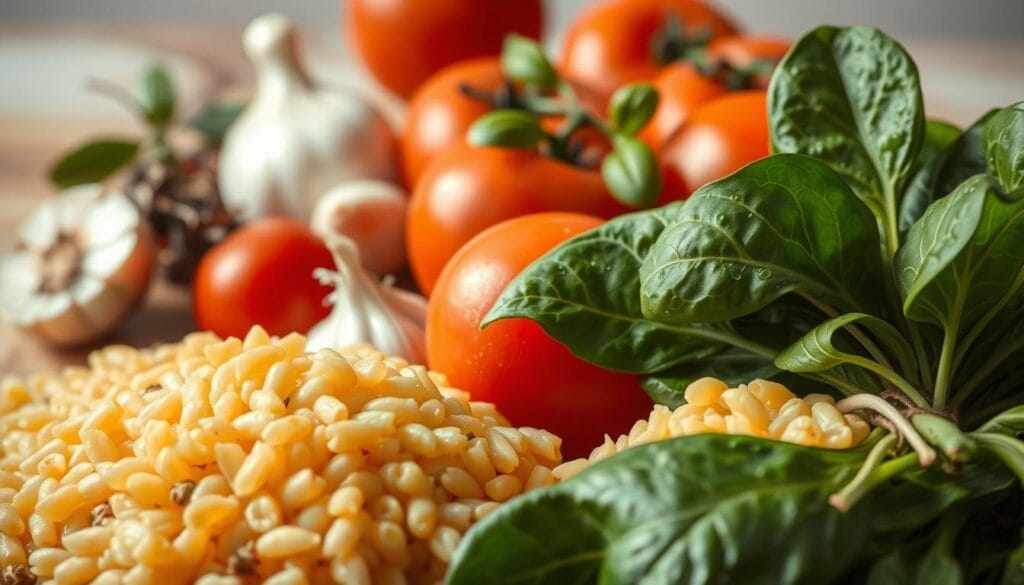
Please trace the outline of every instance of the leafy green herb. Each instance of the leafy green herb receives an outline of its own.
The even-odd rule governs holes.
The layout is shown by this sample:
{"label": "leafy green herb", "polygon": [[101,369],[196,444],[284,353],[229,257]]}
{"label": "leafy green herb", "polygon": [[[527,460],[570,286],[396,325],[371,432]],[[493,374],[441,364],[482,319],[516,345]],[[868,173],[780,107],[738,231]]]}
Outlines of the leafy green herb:
{"label": "leafy green herb", "polygon": [[165,68],[160,65],[155,65],[148,68],[144,73],[141,79],[138,96],[143,115],[149,123],[158,128],[164,128],[172,121],[175,110],[175,92],[168,73]]}
{"label": "leafy green herb", "polygon": [[102,181],[134,160],[140,146],[136,141],[113,139],[100,139],[88,143],[66,154],[54,164],[49,173],[50,180],[58,187],[65,188],[77,185]]}
{"label": "leafy green herb", "polygon": [[827,494],[854,472],[864,450],[827,451],[745,437],[705,435],[681,438],[635,448],[599,464],[558,486],[523,496],[501,507],[468,533],[454,560],[448,579],[451,585],[501,583],[676,583],[713,581],[720,583],[824,583],[839,576],[856,561],[869,533],[868,506],[843,515],[826,504]]}
{"label": "leafy green herb", "polygon": [[935,189],[936,176],[946,159],[947,152],[963,133],[957,127],[940,121],[929,120],[926,124],[924,140],[912,174],[912,178],[906,189],[899,208],[899,230],[902,235],[919,219],[926,209],[936,198]]}
{"label": "leafy green herb", "polygon": [[1019,197],[1024,197],[1024,101],[997,112],[985,125],[983,140],[985,144],[987,166],[990,174],[998,180],[1005,191]]}
{"label": "leafy green herb", "polygon": [[612,125],[618,132],[631,136],[636,134],[652,117],[658,105],[659,99],[657,91],[648,84],[630,84],[618,89],[610,98],[608,117]]}
{"label": "leafy green herb", "polygon": [[613,149],[602,161],[601,172],[608,189],[619,201],[633,208],[649,208],[659,196],[661,175],[658,163],[649,147],[638,139],[632,137],[620,136],[614,140]]}
{"label": "leafy green herb", "polygon": [[874,298],[879,277],[878,236],[873,216],[835,173],[819,161],[799,155],[778,155],[754,163],[728,177],[697,190],[681,211],[679,220],[663,232],[642,265],[640,273],[643,313],[650,319],[670,323],[729,320],[756,311],[789,292],[807,292],[845,311],[863,311],[878,305]]}
{"label": "leafy green herb", "polygon": [[479,146],[497,146],[516,149],[533,149],[545,138],[545,133],[540,124],[540,120],[533,114],[517,110],[498,110],[486,114],[473,123],[468,132],[467,138],[470,143]]}
{"label": "leafy green herb", "polygon": [[513,34],[506,37],[501,56],[501,68],[505,75],[510,79],[520,83],[532,85],[545,89],[554,88],[558,83],[558,76],[539,45],[535,41],[523,36]]}
{"label": "leafy green herb", "polygon": [[209,144],[218,145],[222,143],[229,128],[245,109],[245,103],[225,102],[212,102],[207,105],[188,121],[189,126],[203,134]]}

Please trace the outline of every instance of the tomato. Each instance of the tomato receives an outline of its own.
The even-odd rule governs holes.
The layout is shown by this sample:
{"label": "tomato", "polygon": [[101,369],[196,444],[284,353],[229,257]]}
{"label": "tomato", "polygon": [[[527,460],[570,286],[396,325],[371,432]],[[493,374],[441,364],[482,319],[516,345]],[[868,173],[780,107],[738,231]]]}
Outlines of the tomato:
{"label": "tomato", "polygon": [[629,82],[654,79],[663,65],[655,59],[652,44],[659,31],[663,31],[671,16],[680,20],[689,34],[706,27],[714,36],[735,34],[735,27],[721,14],[699,0],[605,0],[582,13],[568,29],[560,63],[560,70],[566,77],[595,91],[606,100],[615,89]]}
{"label": "tomato", "polygon": [[195,319],[200,329],[212,331],[222,337],[232,336],[244,337],[252,325],[261,324],[271,335],[284,335],[294,331],[304,333],[330,313],[323,301],[332,288],[320,284],[311,274],[318,267],[335,268],[332,255],[323,243],[301,222],[288,218],[268,218],[249,223],[238,229],[205,255],[198,266],[193,285],[193,310]]}
{"label": "tomato", "polygon": [[703,75],[690,63],[678,63],[666,67],[655,79],[652,84],[658,92],[659,100],[656,112],[638,135],[656,151],[661,149],[680,128],[692,112],[703,104],[726,93],[726,88],[716,80]]}
{"label": "tomato", "polygon": [[466,86],[489,93],[497,90],[504,82],[498,57],[484,57],[461,62],[447,67],[431,78],[417,90],[409,103],[401,143],[402,164],[405,182],[410,186],[415,186],[422,173],[435,155],[452,144],[463,142],[468,129],[477,118],[491,111],[492,105],[484,100],[471,98],[464,93],[461,87]]}
{"label": "tomato", "polygon": [[382,85],[401,97],[409,97],[419,85],[435,72],[450,64],[473,57],[499,54],[506,35],[512,32],[538,39],[543,28],[541,0],[446,0],[442,2],[429,0],[346,0],[347,35],[371,72]]}
{"label": "tomato", "polygon": [[460,250],[443,272],[429,304],[426,337],[429,367],[446,374],[453,385],[469,392],[474,400],[493,402],[512,424],[547,429],[563,438],[562,452],[566,458],[582,457],[599,444],[605,432],[613,437],[626,432],[638,418],[647,418],[651,405],[635,376],[604,370],[573,356],[566,347],[550,338],[537,323],[526,319],[509,319],[496,322],[481,330],[479,324],[506,286],[527,265],[566,239],[601,225],[600,218],[572,213],[543,213],[521,217],[498,224],[475,237]]}
{"label": "tomato", "polygon": [[667,144],[660,157],[663,168],[663,183],[665,192],[673,199],[683,198],[702,185],[723,177],[754,161],[769,156],[769,136],[767,114],[767,99],[765,90],[748,90],[728,94],[706,103],[695,110],[674,138]]}
{"label": "tomato", "polygon": [[[740,69],[750,66],[755,60],[761,60],[773,64],[778,63],[788,51],[791,45],[789,40],[775,37],[753,36],[730,36],[717,38],[709,43],[707,51],[709,57],[727,62],[732,67]],[[766,90],[770,77],[769,75],[754,76],[752,87]]]}
{"label": "tomato", "polygon": [[437,155],[413,191],[407,218],[407,243],[410,265],[417,283],[425,293],[430,294],[443,267],[461,246],[483,230],[504,220],[523,215],[547,211],[573,211],[608,218],[627,211],[609,195],[599,172],[577,167],[545,157],[533,151],[480,147],[458,144]]}

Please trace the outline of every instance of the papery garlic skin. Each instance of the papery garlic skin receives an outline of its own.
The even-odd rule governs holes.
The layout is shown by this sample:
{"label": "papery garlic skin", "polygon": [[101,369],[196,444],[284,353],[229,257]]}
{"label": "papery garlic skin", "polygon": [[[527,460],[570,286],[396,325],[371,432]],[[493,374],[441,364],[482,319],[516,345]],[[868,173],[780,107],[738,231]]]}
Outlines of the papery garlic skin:
{"label": "papery garlic skin", "polygon": [[257,90],[254,98],[227,133],[219,160],[219,186],[226,207],[244,221],[270,215],[285,214],[308,220],[320,195],[341,182],[359,178],[395,180],[397,176],[396,143],[392,129],[378,111],[362,98],[342,89],[317,87],[306,74],[297,58],[297,34],[293,23],[283,15],[271,14],[256,18],[246,29],[243,38],[245,49],[257,73]]}
{"label": "papery garlic skin", "polygon": [[355,244],[346,238],[338,237],[328,243],[334,255],[337,271],[318,269],[315,275],[322,283],[332,285],[336,288],[326,299],[333,307],[331,314],[308,332],[306,349],[311,352],[326,348],[338,348],[353,344],[368,343],[388,355],[395,355],[420,364],[425,357],[425,341],[426,299],[413,293],[392,288],[389,283],[381,283],[362,269]]}
{"label": "papery garlic skin", "polygon": [[56,197],[46,200],[33,210],[19,228],[19,245],[16,252],[0,257],[0,315],[19,328],[59,345],[79,344],[98,338],[118,325],[139,303],[149,286],[156,255],[156,246],[148,226],[133,203],[120,193],[104,195],[100,185],[86,185],[69,189]]}
{"label": "papery garlic skin", "polygon": [[367,269],[378,274],[388,274],[400,269],[406,264],[405,235],[405,223],[409,197],[402,188],[390,183],[374,180],[358,180],[344,183],[334,187],[322,196],[315,206],[310,223],[311,230],[325,242],[339,236],[347,237],[356,244],[362,264]]}

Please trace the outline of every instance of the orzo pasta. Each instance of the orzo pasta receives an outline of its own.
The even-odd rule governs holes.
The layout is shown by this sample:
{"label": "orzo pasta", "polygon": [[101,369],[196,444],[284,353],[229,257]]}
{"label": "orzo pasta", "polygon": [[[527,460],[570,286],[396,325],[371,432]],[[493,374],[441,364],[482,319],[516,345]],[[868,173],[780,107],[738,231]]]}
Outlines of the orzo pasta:
{"label": "orzo pasta", "polygon": [[514,494],[555,483],[551,469],[560,463],[560,439],[542,430],[511,427],[492,405],[470,401],[466,393],[445,386],[444,377],[363,346],[305,354],[301,335],[272,338],[257,327],[243,340],[194,333],[180,343],[141,351],[115,345],[91,354],[88,368],[70,368],[61,375],[5,380],[0,393],[0,556],[4,583],[165,583],[198,581],[202,583],[431,583],[441,581],[455,547],[468,528]]}

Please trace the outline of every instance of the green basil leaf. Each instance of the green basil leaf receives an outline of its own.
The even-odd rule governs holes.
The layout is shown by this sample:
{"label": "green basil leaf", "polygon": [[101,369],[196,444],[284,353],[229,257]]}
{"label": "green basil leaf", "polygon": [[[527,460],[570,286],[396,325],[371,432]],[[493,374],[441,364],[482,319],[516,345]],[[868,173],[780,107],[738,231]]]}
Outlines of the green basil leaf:
{"label": "green basil leaf", "polygon": [[989,173],[997,179],[1007,193],[1019,193],[1019,196],[1024,196],[1024,148],[1024,101],[997,112],[985,125],[983,134],[986,156],[986,161]]}
{"label": "green basil leaf", "polygon": [[916,364],[913,350],[897,329],[884,320],[862,313],[849,313],[826,321],[815,328],[791,346],[781,351],[775,358],[775,366],[793,372],[817,372],[831,369],[860,357],[837,348],[833,338],[841,331],[847,331],[847,327],[856,326],[862,327],[872,334],[889,356],[896,358],[898,365],[898,372],[913,372]]}
{"label": "green basil leaf", "polygon": [[679,219],[661,234],[641,267],[641,294],[643,314],[650,319],[670,323],[725,321],[757,311],[787,293],[802,290],[845,312],[874,312],[882,286],[877,224],[873,215],[834,171],[820,161],[800,155],[782,154],[757,161],[730,176],[700,188],[684,205]]}
{"label": "green basil leaf", "polygon": [[534,149],[546,136],[538,117],[534,114],[519,110],[497,110],[484,115],[477,119],[468,130],[467,138],[470,143],[477,146],[493,146],[517,149]]}
{"label": "green basil leaf", "polygon": [[641,380],[641,386],[655,403],[675,408],[685,403],[683,394],[687,386],[698,379],[709,376],[723,380],[732,387],[760,378],[771,379],[779,373],[780,369],[774,366],[770,359],[735,348],[729,348],[706,359],[681,364],[668,370],[647,376]]}
{"label": "green basil leaf", "polygon": [[1024,585],[1024,544],[1020,544],[1011,554],[1007,559],[1002,581],[1000,585]]}
{"label": "green basil leaf", "polygon": [[1017,438],[998,433],[976,432],[970,435],[978,444],[982,448],[990,453],[1005,464],[1018,478],[1024,485],[1024,441]]}
{"label": "green basil leaf", "polygon": [[1016,438],[1020,438],[1024,437],[1024,405],[1008,409],[985,423],[978,430],[984,432],[1001,434]]}
{"label": "green basil leaf", "polygon": [[917,69],[912,59],[898,43],[877,29],[862,27],[838,28],[824,25],[807,34],[797,42],[776,68],[769,87],[769,113],[772,141],[776,151],[808,154],[825,161],[844,177],[856,193],[886,222],[895,220],[899,195],[920,149],[924,131],[923,105]]}
{"label": "green basil leaf", "polygon": [[500,507],[467,533],[450,566],[448,577],[450,585],[602,583],[741,583],[745,585],[829,582],[842,574],[859,558],[869,534],[870,497],[844,515],[827,504],[828,495],[853,475],[865,456],[865,449],[823,450],[741,436],[695,435],[639,446],[605,460],[561,484],[524,495]]}
{"label": "green basil leaf", "polygon": [[644,143],[636,138],[619,136],[615,139],[612,152],[604,157],[601,167],[601,173],[606,185],[613,196],[624,205],[634,208],[647,208],[654,204],[660,195],[661,181],[661,172],[657,161],[651,149]]}
{"label": "green basil leaf", "polygon": [[885,556],[873,566],[868,576],[867,585],[959,585],[963,583],[963,571],[953,552],[956,539],[956,532],[963,520],[961,515],[945,517],[938,529],[938,535],[931,539],[930,547],[927,542],[919,542],[897,547]]}
{"label": "green basil leaf", "polygon": [[189,120],[189,126],[201,133],[210,144],[219,145],[223,140],[230,127],[245,109],[246,105],[242,103],[232,102],[212,102],[205,105],[202,110]]}
{"label": "green basil leaf", "polygon": [[103,181],[133,160],[139,149],[139,143],[134,141],[111,139],[102,139],[90,142],[66,154],[56,162],[49,172],[49,177],[52,183],[61,188],[65,188],[77,185]]}
{"label": "green basil leaf", "polygon": [[148,121],[156,127],[165,127],[173,118],[175,110],[175,91],[167,70],[161,65],[155,65],[148,68],[142,76],[139,87],[139,100],[143,113]]}
{"label": "green basil leaf", "polygon": [[500,59],[502,71],[507,78],[519,83],[533,85],[545,89],[554,88],[558,83],[558,76],[539,44],[535,40],[515,34],[509,34],[505,39]]}
{"label": "green basil leaf", "polygon": [[645,319],[640,309],[639,267],[653,242],[676,215],[681,204],[677,203],[659,209],[630,214],[613,219],[597,228],[568,240],[531,264],[508,285],[483,321],[483,325],[505,318],[528,318],[540,324],[547,334],[565,345],[577,356],[608,369],[638,373],[657,372],[686,360],[705,358],[720,350],[723,345],[708,338],[714,333],[708,325],[685,327],[671,326]]}
{"label": "green basil leaf", "polygon": [[648,83],[635,83],[621,87],[613,93],[610,99],[608,115],[613,128],[619,132],[630,136],[634,135],[647,124],[657,107],[659,100],[658,91]]}
{"label": "green basil leaf", "polygon": [[904,299],[904,312],[911,319],[947,327],[952,323],[963,329],[971,325],[1005,295],[1020,292],[1011,289],[1010,275],[1017,275],[1024,267],[1024,256],[1020,252],[1024,247],[1024,199],[1008,203],[998,195],[998,188],[993,179],[985,175],[979,175],[967,180],[950,195],[932,204],[919,222],[912,227],[896,257],[897,280]]}
{"label": "green basil leaf", "polygon": [[[901,202],[900,219],[900,230],[905,233],[918,221],[931,203],[951,193],[962,183],[973,176],[986,173],[986,164],[982,136],[984,127],[988,120],[997,110],[992,110],[961,133],[941,154],[930,161],[922,161]],[[921,159],[927,158],[926,154],[922,153]]]}
{"label": "green basil leaf", "polygon": [[901,234],[905,234],[910,228],[923,214],[926,208],[938,197],[945,194],[935,194],[936,174],[941,167],[946,153],[962,134],[961,130],[954,126],[940,121],[928,120],[925,127],[925,134],[922,146],[911,174],[912,178],[906,188],[900,203],[899,218],[899,226]]}

